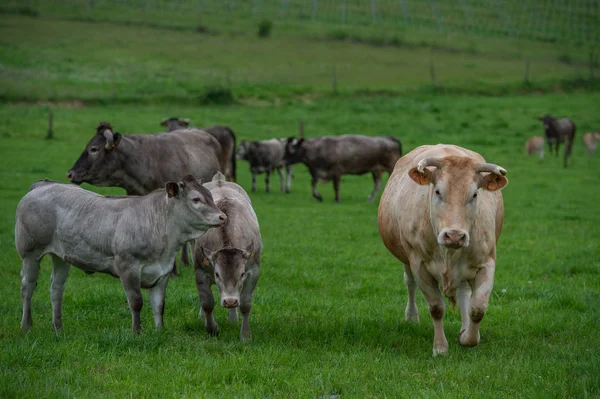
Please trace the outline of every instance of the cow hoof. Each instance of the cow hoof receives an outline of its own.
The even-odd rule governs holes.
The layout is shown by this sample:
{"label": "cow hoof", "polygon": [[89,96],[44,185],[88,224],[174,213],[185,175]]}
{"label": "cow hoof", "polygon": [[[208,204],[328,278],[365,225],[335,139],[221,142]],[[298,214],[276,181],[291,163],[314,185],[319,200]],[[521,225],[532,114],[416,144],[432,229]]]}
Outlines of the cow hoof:
{"label": "cow hoof", "polygon": [[212,336],[218,337],[219,333],[219,332],[218,328],[212,329],[208,329],[207,327],[206,331]]}
{"label": "cow hoof", "polygon": [[433,351],[433,357],[442,356],[448,356],[448,349],[447,347],[443,347],[435,348],[434,346]]}
{"label": "cow hoof", "polygon": [[324,201],[323,200],[323,199],[320,195],[316,196],[318,195],[313,196],[320,202]]}
{"label": "cow hoof", "polygon": [[459,334],[458,339],[459,344],[464,347],[474,347],[478,345],[480,340],[479,332],[478,331],[476,339],[471,338],[466,336],[466,330],[462,330]]}
{"label": "cow hoof", "polygon": [[419,316],[418,314],[414,314],[409,313],[405,314],[405,321],[411,323],[419,323]]}

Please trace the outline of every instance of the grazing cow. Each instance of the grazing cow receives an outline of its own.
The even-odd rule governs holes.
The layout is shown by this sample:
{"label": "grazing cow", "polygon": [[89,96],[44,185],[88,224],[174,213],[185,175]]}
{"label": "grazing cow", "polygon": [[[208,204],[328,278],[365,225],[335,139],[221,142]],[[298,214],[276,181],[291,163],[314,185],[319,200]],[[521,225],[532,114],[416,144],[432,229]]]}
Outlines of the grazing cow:
{"label": "grazing cow", "polygon": [[404,264],[404,278],[408,292],[408,301],[405,312],[405,320],[419,322],[419,317],[415,299],[416,287],[420,288],[429,305],[434,328],[433,356],[449,352],[443,326],[445,307],[442,291],[460,309],[462,324],[459,340],[460,345],[470,347],[478,345],[480,339],[479,326],[485,314],[493,285],[496,259],[496,244],[502,229],[504,211],[501,190],[508,182],[505,176],[506,170],[496,165],[487,163],[478,153],[457,146],[440,144],[433,146],[421,146],[407,154],[398,161],[382,195],[378,213],[379,232],[387,249]]}
{"label": "grazing cow", "polygon": [[[252,192],[256,192],[256,174],[265,173],[266,192],[270,192],[270,175],[273,170],[278,170],[280,177],[280,191],[289,193],[291,188],[292,172],[292,168],[291,164],[283,164],[287,139],[274,138],[274,139],[259,141],[250,141],[242,140],[236,154],[237,158],[249,162],[252,175]],[[285,178],[283,169],[285,166]]]}
{"label": "grazing cow", "polygon": [[318,181],[326,182],[332,179],[335,193],[335,201],[339,203],[339,187],[342,175],[347,174],[354,174],[358,175],[371,172],[374,180],[374,189],[368,198],[369,202],[373,201],[381,185],[381,177],[384,171],[391,173],[397,160],[402,156],[402,147],[400,141],[393,137],[372,137],[361,135],[343,135],[339,136],[327,136],[309,139],[303,139],[289,138],[286,147],[284,162],[288,164],[302,162],[307,166],[312,177],[312,189],[313,195],[317,200],[322,201],[322,196],[316,191],[316,185]]}
{"label": "grazing cow", "polygon": [[[221,146],[221,151],[218,155],[222,170],[228,180],[235,182],[236,180],[236,158],[235,154],[236,142],[236,135],[229,127],[216,125],[208,128],[199,129],[210,134],[218,140]],[[177,130],[190,128],[197,129],[189,126],[189,119],[184,119],[176,117],[172,117],[162,121],[160,125],[167,127],[167,131],[169,132]]]}
{"label": "grazing cow", "polygon": [[537,153],[542,161],[544,157],[544,138],[541,136],[533,136],[527,140],[525,146],[525,150],[526,154],[530,156]]}
{"label": "grazing cow", "polygon": [[244,341],[251,339],[249,316],[252,306],[252,297],[259,276],[262,242],[258,221],[247,193],[238,185],[227,181],[221,173],[217,173],[211,182],[204,185],[210,190],[216,204],[227,216],[227,223],[217,229],[213,229],[196,241],[195,252],[195,269],[196,281],[201,307],[201,312],[204,316],[206,332],[217,335],[219,330],[213,315],[214,300],[210,285],[216,284],[220,293],[222,307],[229,308],[229,321],[237,321],[237,310],[239,306],[242,316],[242,324],[239,338]]}
{"label": "grazing cow", "polygon": [[552,146],[554,143],[556,156],[558,156],[559,148],[560,144],[566,141],[566,145],[564,155],[564,167],[567,168],[567,157],[571,154],[576,130],[576,124],[571,120],[566,118],[560,119],[556,119],[549,115],[537,118],[542,121],[544,125],[546,139],[550,150],[550,155],[552,152]]}
{"label": "grazing cow", "polygon": [[595,132],[593,133],[588,133],[584,134],[583,139],[584,146],[587,153],[591,155],[595,153],[597,148],[597,144],[600,139],[600,134],[599,132]]}
{"label": "grazing cow", "polygon": [[73,185],[49,181],[40,181],[34,184],[18,205],[16,213],[15,240],[17,250],[22,261],[21,277],[22,281],[21,290],[23,305],[22,329],[27,332],[32,326],[31,307],[31,298],[37,282],[41,258],[47,254],[51,255],[53,263],[51,282],[51,297],[53,313],[53,327],[58,330],[62,328],[62,298],[66,280],[71,264],[88,273],[100,272],[109,274],[120,279],[126,294],[132,316],[132,330],[137,333],[141,330],[140,312],[142,307],[141,287],[150,289],[150,297],[156,328],[162,328],[165,296],[169,273],[173,267],[176,253],[186,241],[200,237],[210,228],[222,225],[228,218],[216,206],[208,189],[189,174],[180,181],[166,183],[165,188],[156,190],[144,196],[106,197]]}

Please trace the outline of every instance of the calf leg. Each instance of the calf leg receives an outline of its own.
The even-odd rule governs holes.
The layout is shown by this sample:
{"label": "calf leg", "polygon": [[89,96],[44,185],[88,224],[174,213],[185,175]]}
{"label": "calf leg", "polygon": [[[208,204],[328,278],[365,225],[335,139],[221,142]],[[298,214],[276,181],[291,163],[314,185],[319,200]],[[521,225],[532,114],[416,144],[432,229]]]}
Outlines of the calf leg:
{"label": "calf leg", "polygon": [[52,255],[53,269],[51,277],[51,298],[53,314],[53,328],[58,331],[62,329],[62,303],[65,284],[67,278],[70,270],[70,264],[62,259],[55,255]]}
{"label": "calf leg", "polygon": [[242,324],[240,332],[240,340],[243,342],[250,341],[252,338],[252,334],[250,328],[249,319],[249,315],[252,308],[252,303],[253,293],[258,280],[258,276],[253,273],[249,275],[244,283],[244,286],[240,298],[240,311],[242,315]]}
{"label": "calf leg", "polygon": [[404,265],[405,272],[404,273],[404,278],[405,284],[407,288],[408,294],[408,300],[407,305],[405,311],[405,320],[409,322],[414,322],[418,323],[419,321],[418,309],[416,303],[416,291],[417,285],[412,273],[410,266]]}
{"label": "calf leg", "polygon": [[230,308],[228,312],[228,321],[231,323],[236,323],[238,320],[238,313],[237,308]]}
{"label": "calf leg", "polygon": [[210,282],[205,271],[196,267],[195,272],[196,284],[199,296],[201,308],[200,314],[204,316],[205,324],[205,328],[207,332],[213,335],[218,335],[219,330],[218,325],[214,317],[213,312],[215,304],[213,295],[210,286]]}
{"label": "calf leg", "polygon": [[23,259],[21,273],[21,294],[23,303],[21,328],[24,332],[28,332],[32,325],[31,306],[31,299],[35,288],[37,284],[37,280],[39,275],[39,259],[34,256],[30,256]]}
{"label": "calf leg", "polygon": [[463,346],[472,347],[478,345],[480,340],[479,325],[484,316],[488,306],[489,300],[493,286],[495,262],[492,260],[478,271],[472,284],[471,283],[472,291],[471,302],[469,312],[470,319],[465,331],[462,331],[459,337],[459,343]]}
{"label": "calf leg", "polygon": [[254,192],[256,191],[256,172],[252,171],[252,186],[251,191]]}
{"label": "calf leg", "polygon": [[433,322],[434,331],[433,352],[433,356],[442,355],[447,355],[448,351],[448,343],[444,332],[443,321],[445,310],[445,303],[437,281],[427,271],[420,261],[416,263],[411,258],[410,262],[413,275],[417,278],[417,282],[425,298],[429,305],[429,309]]}
{"label": "calf leg", "polygon": [[333,184],[335,195],[335,202],[338,203],[339,203],[340,198],[339,197],[339,190],[340,186],[341,178],[340,176],[334,176],[333,179]]}
{"label": "calf leg", "polygon": [[139,268],[135,267],[128,270],[122,271],[120,269],[120,279],[125,291],[132,316],[132,331],[137,334],[141,332],[141,311],[143,304],[143,300],[141,292],[141,277]]}
{"label": "calf leg", "polygon": [[318,180],[315,174],[311,170],[311,177],[312,175],[311,182],[313,197],[315,198],[319,201],[322,202],[322,197],[317,191],[317,184]]}
{"label": "calf leg", "polygon": [[156,328],[163,328],[164,326],[163,319],[164,313],[165,297],[166,289],[168,282],[168,276],[164,276],[157,281],[157,282],[149,291],[150,300],[151,304]]}
{"label": "calf leg", "polygon": [[278,170],[280,178],[280,192],[284,193],[285,191],[285,176],[284,171],[282,167],[277,167]]}
{"label": "calf leg", "polygon": [[189,255],[189,251],[190,245],[191,243],[191,248],[195,248],[194,247],[195,240],[191,240],[183,244],[183,246],[181,252],[181,263],[186,266],[189,266],[191,263]]}
{"label": "calf leg", "polygon": [[292,168],[290,165],[286,165],[286,172],[287,176],[286,183],[286,193],[290,193],[291,189],[292,172]]}
{"label": "calf leg", "polygon": [[373,171],[372,174],[374,182],[374,188],[368,199],[369,202],[372,202],[377,194],[380,188],[381,184],[381,180],[382,172],[379,172]]}
{"label": "calf leg", "polygon": [[271,171],[270,170],[266,170],[265,174],[266,192],[269,193],[270,193],[270,175]]}

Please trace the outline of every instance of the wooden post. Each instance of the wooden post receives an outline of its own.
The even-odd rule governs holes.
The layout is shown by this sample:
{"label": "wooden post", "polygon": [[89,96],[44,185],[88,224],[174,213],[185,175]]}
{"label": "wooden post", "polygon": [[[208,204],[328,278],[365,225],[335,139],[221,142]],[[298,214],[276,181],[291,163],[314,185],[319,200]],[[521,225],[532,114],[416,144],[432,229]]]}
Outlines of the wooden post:
{"label": "wooden post", "polygon": [[332,71],[332,90],[334,94],[337,94],[337,79],[336,66],[334,63]]}
{"label": "wooden post", "polygon": [[49,112],[48,127],[48,129],[46,139],[51,140],[54,138],[53,133],[53,112],[51,109]]}
{"label": "wooden post", "polygon": [[529,70],[530,62],[528,58],[526,58],[525,61],[525,69],[524,82],[526,85],[530,83],[529,76]]}
{"label": "wooden post", "polygon": [[304,138],[304,124],[302,120],[301,119],[299,126],[299,136],[300,138]]}

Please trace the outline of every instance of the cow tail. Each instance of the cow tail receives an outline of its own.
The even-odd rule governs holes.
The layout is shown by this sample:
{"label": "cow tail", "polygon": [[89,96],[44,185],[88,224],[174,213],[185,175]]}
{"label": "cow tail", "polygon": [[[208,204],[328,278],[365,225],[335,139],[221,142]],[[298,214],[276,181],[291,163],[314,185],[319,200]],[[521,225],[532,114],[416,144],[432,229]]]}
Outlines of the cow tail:
{"label": "cow tail", "polygon": [[237,163],[236,154],[236,136],[234,132],[229,128],[227,128],[229,133],[232,138],[233,142],[233,150],[231,156],[231,172],[233,180],[233,182],[236,182],[236,161]]}

